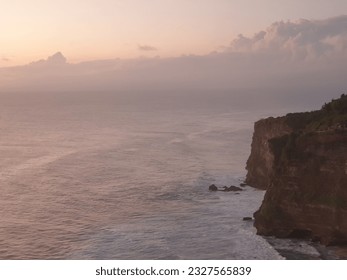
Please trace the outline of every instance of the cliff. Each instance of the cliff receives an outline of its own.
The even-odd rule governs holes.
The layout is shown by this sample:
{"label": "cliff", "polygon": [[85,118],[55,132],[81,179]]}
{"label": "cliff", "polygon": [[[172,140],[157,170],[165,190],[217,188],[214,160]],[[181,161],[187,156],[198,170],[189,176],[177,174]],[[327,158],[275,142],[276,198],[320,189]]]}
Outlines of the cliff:
{"label": "cliff", "polygon": [[305,113],[289,114],[284,117],[262,120],[256,123],[253,139],[251,154],[247,163],[247,183],[259,188],[267,189],[264,199],[260,208],[254,215],[258,234],[282,237],[292,237],[309,238],[319,241],[324,244],[338,244],[347,243],[347,96],[342,95],[341,98],[324,105],[321,110]]}
{"label": "cliff", "polygon": [[285,121],[285,118],[274,118],[270,118],[261,120],[255,123],[253,137],[251,147],[251,153],[246,166],[247,171],[248,171],[245,182],[250,185],[256,188],[262,189],[266,189],[270,183],[270,179],[272,176],[274,158],[273,154],[270,149],[269,140],[273,138],[279,137],[290,133],[292,130]]}

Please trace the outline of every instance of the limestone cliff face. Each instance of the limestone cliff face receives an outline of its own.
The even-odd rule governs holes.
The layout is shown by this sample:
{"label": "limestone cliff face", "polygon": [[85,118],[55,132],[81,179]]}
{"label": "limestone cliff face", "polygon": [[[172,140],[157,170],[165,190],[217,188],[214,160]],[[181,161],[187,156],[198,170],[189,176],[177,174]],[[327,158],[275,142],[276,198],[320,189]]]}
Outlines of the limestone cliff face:
{"label": "limestone cliff face", "polygon": [[[339,99],[325,105],[322,110],[309,113],[291,114],[281,118],[262,120],[255,125],[255,132],[253,137],[252,152],[247,164],[248,173],[247,182],[259,183],[262,188],[266,187],[267,189],[263,202],[260,208],[254,215],[258,234],[282,237],[304,237],[319,241],[324,244],[336,244],[347,243],[347,97],[343,96]],[[277,135],[273,132],[274,128],[278,128]],[[267,144],[262,143],[267,140]],[[258,163],[262,167],[257,167]]]}
{"label": "limestone cliff face", "polygon": [[269,140],[273,138],[282,136],[290,133],[292,130],[285,121],[285,118],[273,118],[263,119],[255,123],[254,127],[254,131],[251,148],[251,153],[249,158],[247,162],[246,168],[248,172],[245,182],[250,185],[256,188],[262,189],[266,189],[270,183],[270,179],[272,175],[273,169],[274,158],[273,154],[270,149]]}

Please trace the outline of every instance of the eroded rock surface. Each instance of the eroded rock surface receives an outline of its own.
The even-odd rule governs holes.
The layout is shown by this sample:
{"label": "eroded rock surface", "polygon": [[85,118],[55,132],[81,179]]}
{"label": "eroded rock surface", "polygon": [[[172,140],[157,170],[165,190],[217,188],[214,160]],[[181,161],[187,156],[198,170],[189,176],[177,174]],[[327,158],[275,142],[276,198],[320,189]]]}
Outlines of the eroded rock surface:
{"label": "eroded rock surface", "polygon": [[314,112],[291,114],[284,117],[267,119],[256,123],[253,139],[251,155],[247,163],[247,183],[259,188],[267,189],[261,208],[255,214],[255,226],[259,234],[283,237],[291,237],[308,238],[319,241],[324,244],[347,244],[347,97],[343,95],[340,99],[324,105],[322,109]]}

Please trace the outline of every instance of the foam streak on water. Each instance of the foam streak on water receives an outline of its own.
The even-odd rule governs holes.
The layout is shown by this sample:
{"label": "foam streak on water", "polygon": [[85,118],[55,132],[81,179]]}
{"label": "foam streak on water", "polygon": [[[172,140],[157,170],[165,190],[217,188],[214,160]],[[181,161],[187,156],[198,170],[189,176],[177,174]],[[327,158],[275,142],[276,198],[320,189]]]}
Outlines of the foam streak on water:
{"label": "foam streak on water", "polygon": [[231,109],[213,110],[200,108],[195,110],[138,108],[106,104],[52,104],[2,104],[0,123],[1,134],[0,143],[0,259],[274,259],[281,258],[265,239],[256,235],[251,222],[242,221],[243,216],[250,216],[259,206],[264,193],[248,187],[238,194],[206,191],[209,184],[214,183],[220,186],[240,183],[245,174],[244,167],[249,151],[253,122],[258,116]]}

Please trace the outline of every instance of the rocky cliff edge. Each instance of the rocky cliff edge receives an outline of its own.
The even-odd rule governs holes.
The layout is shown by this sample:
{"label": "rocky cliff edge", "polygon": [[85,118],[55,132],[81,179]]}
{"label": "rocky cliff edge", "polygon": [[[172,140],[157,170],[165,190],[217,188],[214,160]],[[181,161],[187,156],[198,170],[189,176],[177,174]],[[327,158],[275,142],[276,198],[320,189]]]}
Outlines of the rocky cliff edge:
{"label": "rocky cliff edge", "polygon": [[325,244],[347,244],[347,96],[343,95],[340,98],[324,105],[321,110],[304,113],[289,114],[285,117],[271,118],[259,121],[255,125],[251,153],[247,163],[248,172],[246,182],[255,187],[267,190],[260,209],[254,214],[257,233],[263,235],[273,235],[279,237],[292,237],[309,238]]}

